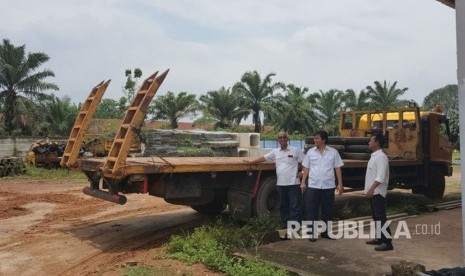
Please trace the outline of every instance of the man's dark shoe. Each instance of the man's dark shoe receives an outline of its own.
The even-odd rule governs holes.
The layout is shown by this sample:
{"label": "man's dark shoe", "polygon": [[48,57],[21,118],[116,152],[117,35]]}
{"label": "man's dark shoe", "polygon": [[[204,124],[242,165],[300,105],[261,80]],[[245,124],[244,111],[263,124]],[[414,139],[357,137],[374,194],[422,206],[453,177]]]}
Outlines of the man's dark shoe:
{"label": "man's dark shoe", "polygon": [[336,239],[331,237],[326,233],[322,233],[321,236],[323,238],[331,240],[335,240]]}
{"label": "man's dark shoe", "polygon": [[369,245],[381,245],[382,243],[382,241],[377,239],[373,239],[373,240],[366,241],[366,244]]}
{"label": "man's dark shoe", "polygon": [[312,242],[316,242],[316,238],[310,238],[309,241]]}
{"label": "man's dark shoe", "polygon": [[378,251],[386,251],[393,250],[393,248],[392,244],[389,244],[383,243],[375,247],[375,250]]}

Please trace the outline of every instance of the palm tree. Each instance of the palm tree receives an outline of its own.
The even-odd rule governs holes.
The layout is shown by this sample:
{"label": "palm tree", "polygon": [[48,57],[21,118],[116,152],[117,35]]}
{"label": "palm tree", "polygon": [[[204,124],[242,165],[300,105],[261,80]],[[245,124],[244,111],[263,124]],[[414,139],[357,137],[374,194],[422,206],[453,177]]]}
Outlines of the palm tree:
{"label": "palm tree", "polygon": [[272,83],[272,77],[276,75],[275,73],[269,73],[262,81],[261,77],[257,71],[247,72],[242,76],[241,81],[235,84],[232,89],[234,93],[237,93],[237,96],[244,100],[244,107],[250,110],[252,114],[252,119],[255,126],[254,132],[260,132],[262,124],[261,122],[260,113],[271,107],[274,91],[280,88],[285,90],[285,85],[282,83]]}
{"label": "palm tree", "polygon": [[200,97],[200,101],[202,102],[206,112],[214,117],[217,121],[215,124],[215,128],[230,128],[234,124],[239,124],[242,118],[248,114],[248,110],[241,107],[239,99],[232,94],[229,89],[223,87],[218,90],[208,92],[207,94]]}
{"label": "palm tree", "polygon": [[44,117],[42,122],[40,125],[40,130],[42,135],[53,136],[64,136],[68,135],[72,128],[77,115],[79,109],[76,105],[71,103],[71,98],[68,96],[64,96],[60,98],[54,96],[49,100],[44,102],[42,106],[43,113]]}
{"label": "palm tree", "polygon": [[396,81],[391,85],[385,81],[381,84],[380,82],[376,81],[374,82],[375,86],[374,87],[370,86],[366,87],[368,94],[371,99],[371,103],[374,109],[382,110],[386,110],[396,108],[406,103],[398,99],[398,97],[404,94],[409,88],[404,88],[400,89],[396,87],[397,83]]}
{"label": "palm tree", "polygon": [[345,102],[346,106],[345,107],[349,110],[357,111],[361,111],[369,109],[369,104],[368,102],[369,98],[369,93],[363,90],[357,95],[355,91],[352,89],[347,89],[344,96],[345,98]]}
{"label": "palm tree", "polygon": [[45,53],[38,52],[25,54],[25,45],[17,47],[11,44],[9,40],[4,39],[2,44],[0,44],[0,101],[2,101],[4,106],[4,128],[7,133],[11,135],[15,129],[20,129],[21,125],[25,125],[19,105],[22,98],[32,100],[45,95],[43,92],[49,90],[58,90],[58,86],[53,83],[45,82],[44,79],[48,77],[53,77],[54,73],[50,70],[44,70],[35,72],[41,65],[50,59]]}
{"label": "palm tree", "polygon": [[319,93],[313,94],[316,99],[315,109],[319,119],[319,126],[324,129],[328,131],[331,135],[335,135],[335,133],[338,127],[339,115],[345,99],[343,91],[332,89],[326,92],[320,90]]}
{"label": "palm tree", "polygon": [[169,91],[166,95],[161,96],[156,99],[153,104],[152,109],[154,113],[154,119],[165,119],[170,121],[170,125],[172,129],[178,128],[178,120],[183,117],[193,114],[198,108],[198,103],[196,99],[196,95],[185,92],[180,92],[177,96],[172,92]]}
{"label": "palm tree", "polygon": [[312,109],[312,107],[315,102],[315,96],[313,95],[307,96],[308,88],[297,87],[293,84],[288,84],[286,88],[286,95],[277,95],[274,111],[269,116],[270,120],[278,129],[283,130],[291,134],[295,132],[306,133],[308,134],[313,132],[317,127],[317,119],[315,114]]}

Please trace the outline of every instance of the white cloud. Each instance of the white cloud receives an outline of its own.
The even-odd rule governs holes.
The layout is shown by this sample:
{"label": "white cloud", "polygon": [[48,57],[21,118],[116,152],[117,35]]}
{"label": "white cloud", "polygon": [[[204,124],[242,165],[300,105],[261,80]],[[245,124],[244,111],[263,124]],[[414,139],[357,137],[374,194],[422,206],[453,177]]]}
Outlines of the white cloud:
{"label": "white cloud", "polygon": [[205,0],[139,1],[105,0],[96,1],[86,0],[62,1],[54,0],[32,1],[19,0],[13,1],[0,0],[0,6],[4,7],[0,27],[1,38],[7,38],[15,45],[26,44],[26,51],[47,53],[52,59],[44,66],[53,70],[57,76],[52,80],[62,88],[56,95],[71,94],[73,101],[83,101],[93,86],[102,80],[111,78],[112,82],[105,97],[120,98],[126,68],[140,67],[146,77],[156,70],[172,68],[159,93],[186,91],[201,94],[222,86],[231,87],[245,71],[256,70],[265,75],[271,72],[278,73],[274,80],[309,87],[310,91],[353,88],[357,91],[377,80],[398,81],[398,87],[410,87],[405,96],[421,102],[426,94],[435,89],[456,81],[455,18],[453,10],[433,0],[380,0],[376,1],[362,0],[295,1],[273,0],[264,2],[256,0],[222,1]]}

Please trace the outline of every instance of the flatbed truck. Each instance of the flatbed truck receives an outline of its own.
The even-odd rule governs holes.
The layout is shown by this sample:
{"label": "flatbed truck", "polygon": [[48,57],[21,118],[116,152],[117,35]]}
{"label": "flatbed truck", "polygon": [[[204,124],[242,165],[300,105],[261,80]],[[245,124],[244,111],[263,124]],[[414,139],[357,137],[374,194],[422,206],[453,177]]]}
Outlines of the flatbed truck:
{"label": "flatbed truck", "polygon": [[[163,198],[170,203],[189,206],[201,213],[215,215],[228,208],[233,216],[239,218],[246,218],[278,212],[278,199],[276,189],[275,164],[271,163],[250,164],[244,161],[248,157],[127,157],[133,138],[138,132],[149,103],[168,73],[168,70],[157,77],[158,72],[146,79],[137,93],[125,116],[107,158],[77,158],[75,151],[80,145],[97,104],[95,95],[104,91],[108,82],[97,85],[90,93],[88,104],[83,106],[69,139],[62,161],[61,166],[81,170],[89,178],[90,185],[82,190],[85,194],[120,204],[125,204],[127,200],[124,194],[139,193]],[[417,112],[418,116],[413,120],[422,128],[405,128],[401,127],[397,130],[387,128],[387,111],[364,112],[359,114],[355,112],[342,113],[340,131],[342,136],[332,140],[339,142],[336,146],[344,157],[343,180],[345,187],[359,189],[363,186],[363,179],[367,164],[366,151],[364,147],[373,133],[381,131],[388,137],[389,141],[386,151],[392,153],[390,163],[392,171],[390,184],[396,187],[409,188],[432,197],[442,197],[444,190],[444,175],[451,175],[450,158],[444,154],[444,160],[432,162],[433,150],[424,151],[423,148],[434,149],[438,147],[431,144],[439,141],[422,139],[422,135],[429,134],[439,124],[435,120],[424,123],[417,108],[408,110]],[[379,130],[373,127],[376,122],[372,114],[378,114],[382,126]],[[440,141],[447,150],[451,151],[450,142]],[[360,126],[363,114],[367,114],[364,125]],[[403,110],[390,112],[401,112],[398,121],[402,121]],[[354,152],[353,148],[362,149],[361,153]],[[354,141],[365,143],[365,145],[353,144]]]}

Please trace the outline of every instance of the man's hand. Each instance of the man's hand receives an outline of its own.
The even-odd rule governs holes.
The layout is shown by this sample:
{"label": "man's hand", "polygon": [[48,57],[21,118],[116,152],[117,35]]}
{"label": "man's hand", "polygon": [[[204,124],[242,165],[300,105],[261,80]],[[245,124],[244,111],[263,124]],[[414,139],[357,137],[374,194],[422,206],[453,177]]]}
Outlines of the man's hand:
{"label": "man's hand", "polygon": [[342,184],[338,184],[337,189],[338,194],[339,194],[341,197],[344,192],[344,188]]}
{"label": "man's hand", "polygon": [[301,188],[302,193],[305,192],[307,187],[305,181],[302,181],[300,185],[300,190]]}
{"label": "man's hand", "polygon": [[368,198],[372,198],[374,193],[374,189],[375,190],[373,187],[373,186],[367,191],[366,196]]}

